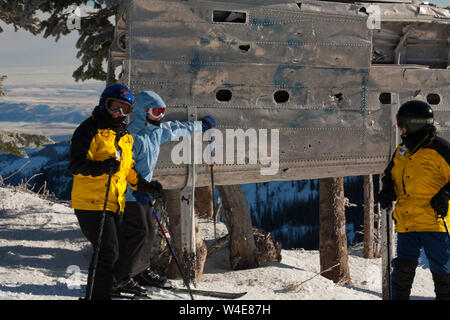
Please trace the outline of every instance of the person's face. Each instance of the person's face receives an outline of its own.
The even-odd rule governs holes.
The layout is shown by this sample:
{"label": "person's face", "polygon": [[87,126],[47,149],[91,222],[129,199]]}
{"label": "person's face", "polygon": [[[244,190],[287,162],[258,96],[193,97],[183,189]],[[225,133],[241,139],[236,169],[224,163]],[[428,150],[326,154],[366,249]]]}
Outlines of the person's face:
{"label": "person's face", "polygon": [[407,132],[405,127],[401,127],[399,128],[400,130],[401,135],[405,135],[406,133]]}

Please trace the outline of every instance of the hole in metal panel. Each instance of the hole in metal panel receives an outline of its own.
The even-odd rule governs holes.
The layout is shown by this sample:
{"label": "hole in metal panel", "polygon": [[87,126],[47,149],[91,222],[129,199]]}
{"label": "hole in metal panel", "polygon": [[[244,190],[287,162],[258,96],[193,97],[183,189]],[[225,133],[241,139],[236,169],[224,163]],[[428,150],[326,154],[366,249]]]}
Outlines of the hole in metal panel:
{"label": "hole in metal panel", "polygon": [[283,90],[279,90],[274,93],[274,99],[276,103],[284,103],[288,101],[289,99],[289,93],[287,91]]}
{"label": "hole in metal panel", "polygon": [[341,102],[343,99],[343,95],[340,91],[339,93],[333,95],[338,102]]}
{"label": "hole in metal panel", "polygon": [[225,102],[230,101],[232,97],[232,93],[230,90],[226,89],[221,89],[216,92],[216,99],[219,101]]}
{"label": "hole in metal panel", "polygon": [[213,22],[219,22],[240,23],[246,23],[246,18],[247,14],[244,12],[230,11],[218,10],[214,10],[213,13]]}
{"label": "hole in metal panel", "polygon": [[440,98],[439,94],[437,94],[431,93],[427,95],[427,102],[432,105],[438,105],[440,102]]}
{"label": "hole in metal panel", "polygon": [[386,93],[381,93],[379,96],[379,100],[381,104],[391,104],[391,93],[388,93],[384,92]]}
{"label": "hole in metal panel", "polygon": [[248,52],[250,48],[250,45],[240,45],[239,48],[242,52],[243,51]]}

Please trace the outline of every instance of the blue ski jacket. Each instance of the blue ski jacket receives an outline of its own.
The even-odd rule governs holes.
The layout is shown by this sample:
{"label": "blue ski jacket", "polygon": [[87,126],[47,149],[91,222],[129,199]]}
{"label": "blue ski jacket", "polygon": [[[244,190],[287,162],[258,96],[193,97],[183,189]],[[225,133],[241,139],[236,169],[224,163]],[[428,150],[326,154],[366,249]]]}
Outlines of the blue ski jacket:
{"label": "blue ski jacket", "polygon": [[[198,132],[202,131],[202,121],[168,121],[159,123],[159,126],[148,122],[146,118],[146,108],[165,108],[166,106],[164,102],[159,95],[152,91],[145,91],[138,94],[136,97],[133,110],[133,118],[127,129],[134,138],[133,151],[136,171],[144,178],[150,182],[153,176],[153,172],[157,162],[160,151],[160,145],[170,141],[177,141],[182,137],[192,135]],[[132,194],[132,189],[128,187],[126,201],[137,201]]]}

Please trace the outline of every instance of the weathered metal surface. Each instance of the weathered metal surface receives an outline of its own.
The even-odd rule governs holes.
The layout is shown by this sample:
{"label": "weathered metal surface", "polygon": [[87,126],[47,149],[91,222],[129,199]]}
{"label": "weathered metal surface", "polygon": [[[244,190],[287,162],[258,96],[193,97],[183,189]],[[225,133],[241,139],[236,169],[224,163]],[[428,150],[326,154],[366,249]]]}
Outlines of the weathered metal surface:
{"label": "weathered metal surface", "polygon": [[[124,74],[120,81],[129,85],[134,93],[150,89],[161,95],[168,106],[167,119],[188,120],[191,108],[196,110],[198,119],[206,115],[213,115],[225,140],[227,129],[242,129],[240,137],[254,129],[258,137],[246,148],[244,164],[215,164],[215,180],[218,185],[237,184],[281,180],[292,180],[380,173],[387,163],[398,136],[395,127],[394,115],[401,103],[413,98],[432,101],[441,135],[450,138],[450,72],[448,68],[450,11],[433,6],[404,3],[366,3],[350,4],[316,1],[229,1],[133,0],[125,7],[127,46],[122,63]],[[155,176],[167,189],[185,187],[188,176],[188,165],[175,165],[171,153],[178,142],[162,145]],[[261,169],[270,166],[259,161],[252,164],[252,152],[257,150],[262,137],[259,129],[267,129],[267,140],[279,133],[279,148],[268,152],[279,150],[279,163],[271,162],[279,169],[272,175],[261,174]],[[209,167],[205,162],[196,166],[197,187],[210,184]],[[371,5],[376,5],[380,19],[380,30],[368,29],[368,13]],[[205,141],[202,148],[208,154],[208,145]]]}

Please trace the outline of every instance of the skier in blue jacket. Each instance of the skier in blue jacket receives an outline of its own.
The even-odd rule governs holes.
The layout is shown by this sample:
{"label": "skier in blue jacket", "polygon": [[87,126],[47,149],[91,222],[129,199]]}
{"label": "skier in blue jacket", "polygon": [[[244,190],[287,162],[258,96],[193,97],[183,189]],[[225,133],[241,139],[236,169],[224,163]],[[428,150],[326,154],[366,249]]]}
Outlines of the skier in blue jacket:
{"label": "skier in blue jacket", "polygon": [[[123,221],[120,229],[119,240],[120,252],[115,271],[117,283],[116,291],[138,294],[144,292],[143,285],[164,286],[165,279],[154,272],[149,268],[150,263],[151,243],[155,232],[151,222],[152,216],[152,207],[149,203],[151,197],[145,193],[138,192],[128,189]],[[160,96],[152,91],[143,91],[136,96],[133,112],[133,119],[127,128],[134,138],[133,152],[135,161],[135,169],[146,180],[153,184],[155,197],[161,196],[162,188],[158,181],[151,181],[158,158],[161,144],[171,141],[178,141],[181,137],[188,136],[215,126],[214,118],[207,116],[198,121],[171,121],[161,122],[166,110],[166,105]]]}

